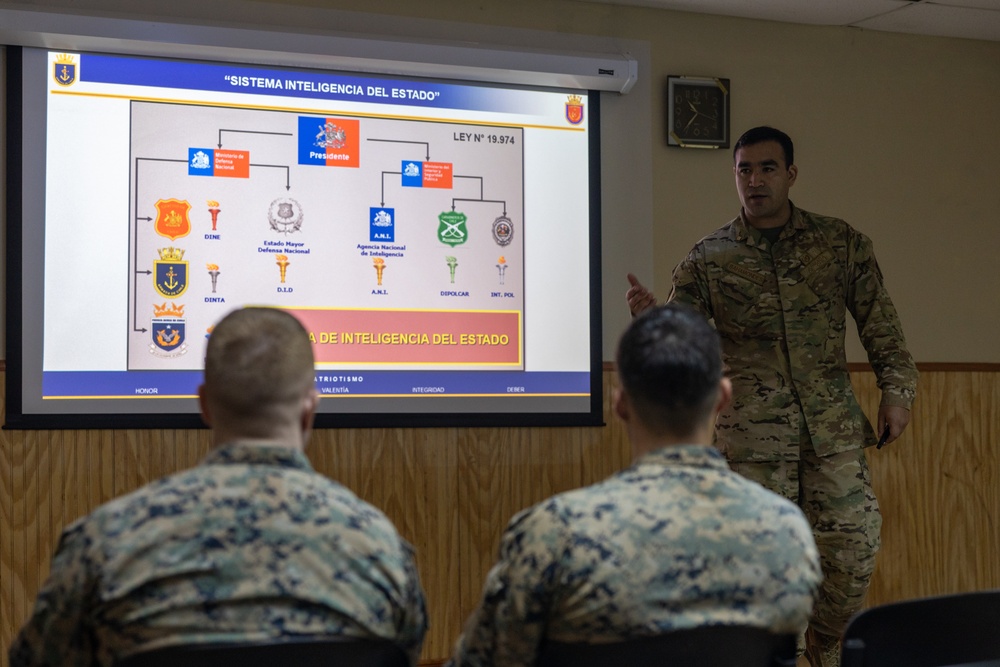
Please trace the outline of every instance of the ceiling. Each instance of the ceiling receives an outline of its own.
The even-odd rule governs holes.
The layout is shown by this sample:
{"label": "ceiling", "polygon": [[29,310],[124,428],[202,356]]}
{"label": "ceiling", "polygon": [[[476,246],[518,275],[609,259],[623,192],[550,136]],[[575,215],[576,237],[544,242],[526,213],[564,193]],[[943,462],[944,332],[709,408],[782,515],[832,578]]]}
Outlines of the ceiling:
{"label": "ceiling", "polygon": [[802,24],[848,26],[872,30],[924,35],[1000,41],[1000,0],[591,0],[607,3],[652,7],[664,9]]}

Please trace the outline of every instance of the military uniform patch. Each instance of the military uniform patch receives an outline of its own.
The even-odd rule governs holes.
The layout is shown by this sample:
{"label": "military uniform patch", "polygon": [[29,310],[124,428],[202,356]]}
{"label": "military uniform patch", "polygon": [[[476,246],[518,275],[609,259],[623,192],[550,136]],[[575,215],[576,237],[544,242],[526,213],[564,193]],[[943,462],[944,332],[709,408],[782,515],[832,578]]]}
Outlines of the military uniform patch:
{"label": "military uniform patch", "polygon": [[763,286],[767,279],[764,275],[746,268],[736,263],[730,263],[725,267],[728,271],[753,282],[759,286]]}

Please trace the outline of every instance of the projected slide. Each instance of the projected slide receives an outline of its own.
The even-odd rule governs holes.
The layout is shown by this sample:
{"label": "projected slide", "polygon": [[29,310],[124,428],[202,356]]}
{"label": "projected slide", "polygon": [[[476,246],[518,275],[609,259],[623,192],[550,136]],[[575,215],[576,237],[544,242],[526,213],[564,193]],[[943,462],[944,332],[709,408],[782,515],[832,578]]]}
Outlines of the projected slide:
{"label": "projected slide", "polygon": [[513,423],[514,415],[562,415],[548,424],[600,420],[599,257],[597,98],[586,91],[517,87],[232,63],[23,49],[23,122],[9,130],[22,138],[23,209],[8,218],[15,231],[12,264],[21,266],[23,365],[13,364],[25,415],[196,415],[205,349],[215,323],[236,307],[281,307],[301,320],[313,340],[321,414],[372,416],[369,423],[382,425],[386,415],[412,415],[434,424],[459,423],[454,414],[503,416],[496,423]]}
{"label": "projected slide", "polygon": [[296,314],[313,334],[319,368],[522,368],[523,263],[523,131],[516,129],[457,124],[133,102],[131,116],[133,174],[135,284],[129,306],[135,316],[129,335],[129,369],[201,368],[202,342],[213,324],[232,307],[264,303],[277,305]]}

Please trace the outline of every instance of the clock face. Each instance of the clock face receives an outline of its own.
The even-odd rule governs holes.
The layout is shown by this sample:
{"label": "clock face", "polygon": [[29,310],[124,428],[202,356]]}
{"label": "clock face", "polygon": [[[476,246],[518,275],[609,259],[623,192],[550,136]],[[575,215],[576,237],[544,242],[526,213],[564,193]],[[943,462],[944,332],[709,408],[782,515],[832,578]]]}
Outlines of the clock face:
{"label": "clock face", "polygon": [[694,82],[684,79],[670,80],[669,91],[669,138],[672,145],[690,145],[714,147],[728,147],[728,87],[713,79],[699,79]]}

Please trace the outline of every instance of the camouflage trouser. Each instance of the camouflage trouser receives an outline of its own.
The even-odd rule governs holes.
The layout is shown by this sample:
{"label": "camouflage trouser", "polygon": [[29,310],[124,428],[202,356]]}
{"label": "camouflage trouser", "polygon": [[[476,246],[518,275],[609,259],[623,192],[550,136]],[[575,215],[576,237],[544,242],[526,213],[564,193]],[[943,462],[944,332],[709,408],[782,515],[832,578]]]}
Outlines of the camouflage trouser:
{"label": "camouflage trouser", "polygon": [[864,453],[861,449],[820,458],[808,443],[800,448],[800,461],[730,463],[734,471],[799,504],[812,526],[820,557],[824,577],[806,635],[806,654],[813,667],[840,667],[839,639],[850,617],[862,608],[875,563],[875,556],[880,544],[881,515],[870,482],[870,475]]}

